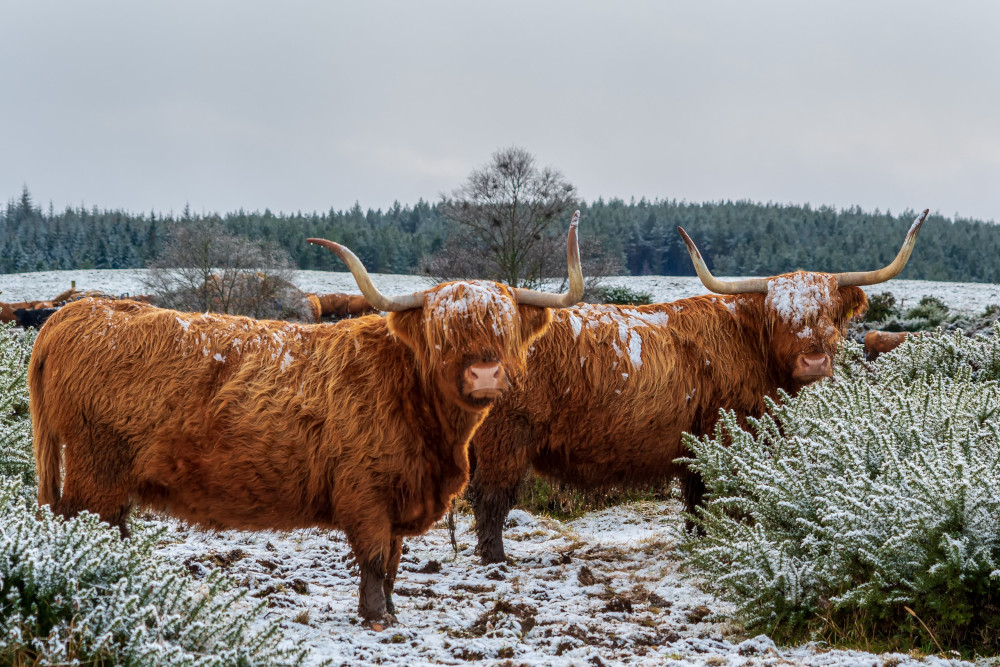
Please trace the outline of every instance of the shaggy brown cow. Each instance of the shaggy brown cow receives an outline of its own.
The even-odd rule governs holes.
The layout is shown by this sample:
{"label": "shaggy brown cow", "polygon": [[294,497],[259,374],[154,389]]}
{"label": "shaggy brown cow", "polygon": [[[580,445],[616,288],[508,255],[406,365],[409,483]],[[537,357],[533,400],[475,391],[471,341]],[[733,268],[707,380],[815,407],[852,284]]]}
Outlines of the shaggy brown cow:
{"label": "shaggy brown cow", "polygon": [[38,329],[59,309],[54,307],[40,308],[35,309],[21,308],[14,311],[17,325],[25,329],[30,328]]}
{"label": "shaggy brown cow", "polygon": [[377,309],[372,306],[363,295],[358,295],[342,293],[331,293],[322,295],[314,294],[307,294],[306,299],[311,311],[314,321],[319,321],[323,318],[334,318],[355,317],[378,313]]}
{"label": "shaggy brown cow", "polygon": [[379,312],[361,295],[355,295],[343,293],[331,293],[317,296],[321,310],[321,317],[353,317]]}
{"label": "shaggy brown cow", "polygon": [[552,319],[548,308],[576,304],[583,292],[574,218],[569,235],[570,290],[561,296],[484,282],[448,282],[420,293],[387,299],[375,289],[359,261],[349,250],[329,241],[309,239],[337,253],[349,266],[369,301],[390,314],[319,325],[303,325],[233,316],[182,313],[128,301],[81,300],[65,306],[43,326],[35,344],[28,375],[40,504],[48,504],[65,517],[89,510],[126,532],[126,517],[132,505],[152,507],[191,522],[218,529],[287,529],[318,527],[343,530],[361,569],[359,612],[375,629],[394,621],[391,594],[400,558],[402,536],[422,533],[441,517],[468,480],[467,441],[510,378],[523,376],[527,348]]}
{"label": "shaggy brown cow", "polygon": [[6,323],[17,322],[15,311],[21,309],[33,309],[50,308],[54,306],[53,302],[47,301],[25,301],[23,302],[16,302],[10,303],[4,302],[0,302],[0,322]]}
{"label": "shaggy brown cow", "polygon": [[864,350],[867,361],[874,361],[881,354],[891,351],[903,343],[911,333],[905,332],[869,331],[864,338]]}
{"label": "shaggy brown cow", "polygon": [[505,517],[516,500],[518,487],[530,467],[547,478],[587,488],[640,484],[680,477],[688,511],[700,503],[704,488],[700,478],[673,461],[686,454],[681,435],[686,431],[700,436],[711,431],[721,409],[735,410],[741,417],[762,415],[765,397],[776,397],[779,388],[793,393],[809,383],[832,374],[832,361],[847,322],[867,308],[866,296],[858,286],[886,281],[901,272],[909,256],[926,212],[913,224],[895,261],[880,271],[836,274],[801,272],[728,283],[712,277],[693,242],[679,228],[700,277],[708,289],[727,296],[707,295],[647,306],[584,305],[555,313],[549,331],[531,347],[526,381],[500,399],[473,439],[471,450],[474,469],[469,489],[475,514],[479,553],[485,563],[505,561],[502,533]]}

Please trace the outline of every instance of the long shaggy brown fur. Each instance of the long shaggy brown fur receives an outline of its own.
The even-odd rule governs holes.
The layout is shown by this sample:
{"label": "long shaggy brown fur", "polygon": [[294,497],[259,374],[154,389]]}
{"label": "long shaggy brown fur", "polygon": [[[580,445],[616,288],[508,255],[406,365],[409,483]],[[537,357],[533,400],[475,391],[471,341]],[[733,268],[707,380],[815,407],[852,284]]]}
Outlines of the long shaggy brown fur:
{"label": "long shaggy brown fur", "polygon": [[499,400],[473,439],[474,470],[470,490],[475,511],[480,553],[486,563],[505,560],[501,531],[507,512],[515,504],[518,486],[530,467],[548,478],[588,488],[639,484],[681,477],[689,510],[701,502],[702,482],[673,460],[686,454],[680,434],[687,432],[702,435],[712,430],[720,409],[735,410],[741,417],[762,415],[765,396],[776,397],[779,388],[793,393],[810,381],[792,377],[799,354],[835,354],[848,319],[861,314],[868,305],[863,291],[855,287],[837,289],[824,274],[796,273],[777,277],[808,284],[811,280],[829,288],[827,298],[797,292],[784,302],[764,294],[696,297],[647,306],[580,306],[557,312],[547,333],[532,346],[525,382]]}
{"label": "long shaggy brown fur", "polygon": [[420,534],[441,518],[468,478],[467,442],[487,412],[489,401],[464,396],[461,373],[472,363],[495,360],[520,374],[527,348],[551,320],[548,310],[515,304],[512,291],[495,284],[495,300],[468,299],[464,288],[444,285],[427,292],[427,307],[321,325],[303,325],[230,316],[180,313],[129,301],[83,300],[66,305],[43,326],[34,347],[28,375],[40,501],[67,517],[88,509],[124,531],[131,506],[150,507],[210,528],[266,529],[331,528],[344,530],[362,570],[359,611],[369,621],[392,622],[391,592],[400,557],[402,536]]}

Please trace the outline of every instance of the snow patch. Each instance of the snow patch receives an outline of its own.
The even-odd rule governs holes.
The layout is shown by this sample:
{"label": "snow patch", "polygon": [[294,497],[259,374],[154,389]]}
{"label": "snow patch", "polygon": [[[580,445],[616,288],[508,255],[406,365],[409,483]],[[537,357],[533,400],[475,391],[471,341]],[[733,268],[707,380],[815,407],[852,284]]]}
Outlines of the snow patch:
{"label": "snow patch", "polygon": [[821,274],[811,273],[798,273],[771,279],[768,283],[768,292],[765,303],[776,311],[782,319],[794,326],[815,318],[831,301],[830,289],[832,278]]}

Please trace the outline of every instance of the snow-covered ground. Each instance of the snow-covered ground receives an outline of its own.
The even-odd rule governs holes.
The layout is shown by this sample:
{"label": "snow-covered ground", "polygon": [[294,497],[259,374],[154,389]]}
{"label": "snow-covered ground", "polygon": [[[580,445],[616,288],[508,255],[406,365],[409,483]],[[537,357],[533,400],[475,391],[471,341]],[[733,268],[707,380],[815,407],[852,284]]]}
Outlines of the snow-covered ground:
{"label": "snow-covered ground", "polygon": [[[0,301],[15,301],[48,299],[70,288],[72,280],[80,290],[100,290],[114,295],[146,293],[141,280],[146,270],[138,269],[57,271],[11,274],[0,274]],[[868,294],[890,291],[897,297],[897,306],[914,307],[923,296],[934,296],[942,300],[950,309],[973,314],[981,314],[987,305],[1000,303],[1000,285],[980,283],[959,283],[913,280],[895,280],[866,288]],[[654,302],[665,302],[705,293],[705,289],[697,277],[637,276],[608,277],[603,283],[609,286],[621,285],[652,294]],[[296,283],[303,291],[320,293],[339,292],[360,293],[352,275],[346,272],[298,271]],[[430,286],[428,279],[420,276],[386,274],[373,274],[373,283],[386,294],[407,293]]]}
{"label": "snow-covered ground", "polygon": [[416,666],[429,664],[534,666],[673,665],[745,666],[755,664],[864,666],[959,664],[930,657],[828,650],[821,646],[777,647],[767,636],[750,636],[726,617],[732,608],[699,590],[696,581],[683,580],[674,551],[681,506],[675,501],[623,505],[565,523],[515,510],[510,515],[504,537],[514,564],[482,566],[472,550],[475,541],[468,516],[458,516],[458,555],[453,552],[447,530],[442,524],[423,535],[406,541],[394,599],[400,624],[377,633],[361,628],[356,614],[359,577],[344,536],[337,532],[305,531],[286,533],[203,532],[175,522],[158,551],[200,573],[220,567],[249,587],[251,598],[267,599],[269,617],[279,619],[292,638],[311,649],[307,664]]}

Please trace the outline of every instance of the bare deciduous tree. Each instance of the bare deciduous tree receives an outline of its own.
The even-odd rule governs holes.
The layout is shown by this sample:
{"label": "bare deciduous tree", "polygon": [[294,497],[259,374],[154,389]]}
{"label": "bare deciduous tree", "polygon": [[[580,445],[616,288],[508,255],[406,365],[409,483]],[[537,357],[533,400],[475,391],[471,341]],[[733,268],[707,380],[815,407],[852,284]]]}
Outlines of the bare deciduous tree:
{"label": "bare deciduous tree", "polygon": [[[453,234],[438,252],[421,262],[420,269],[436,281],[479,278],[497,280],[513,286],[538,287],[538,283],[547,278],[565,279],[565,231],[571,212],[576,205],[575,189],[553,168],[537,169],[533,156],[524,149],[513,147],[495,152],[489,165],[472,173],[464,185],[442,200],[442,215],[460,225],[460,233]],[[620,254],[602,244],[597,237],[585,233],[581,242],[581,254],[587,286],[587,300],[599,300],[598,285],[603,277],[622,272]]]}
{"label": "bare deciduous tree", "polygon": [[498,280],[513,286],[535,287],[543,278],[561,274],[564,270],[564,251],[552,253],[548,241],[558,238],[576,203],[576,188],[564,179],[561,173],[551,168],[537,169],[534,157],[523,148],[509,147],[495,152],[488,166],[473,171],[464,185],[454,191],[451,197],[442,196],[441,213],[462,227],[464,234],[450,243],[438,257],[432,258],[426,266],[430,273],[443,278],[474,277]]}
{"label": "bare deciduous tree", "polygon": [[285,251],[276,245],[255,241],[226,232],[216,220],[201,220],[179,225],[171,230],[159,257],[149,263],[149,270],[144,281],[145,287],[155,293],[159,305],[180,310],[248,315],[255,318],[310,319],[304,296],[292,283],[293,267]]}

